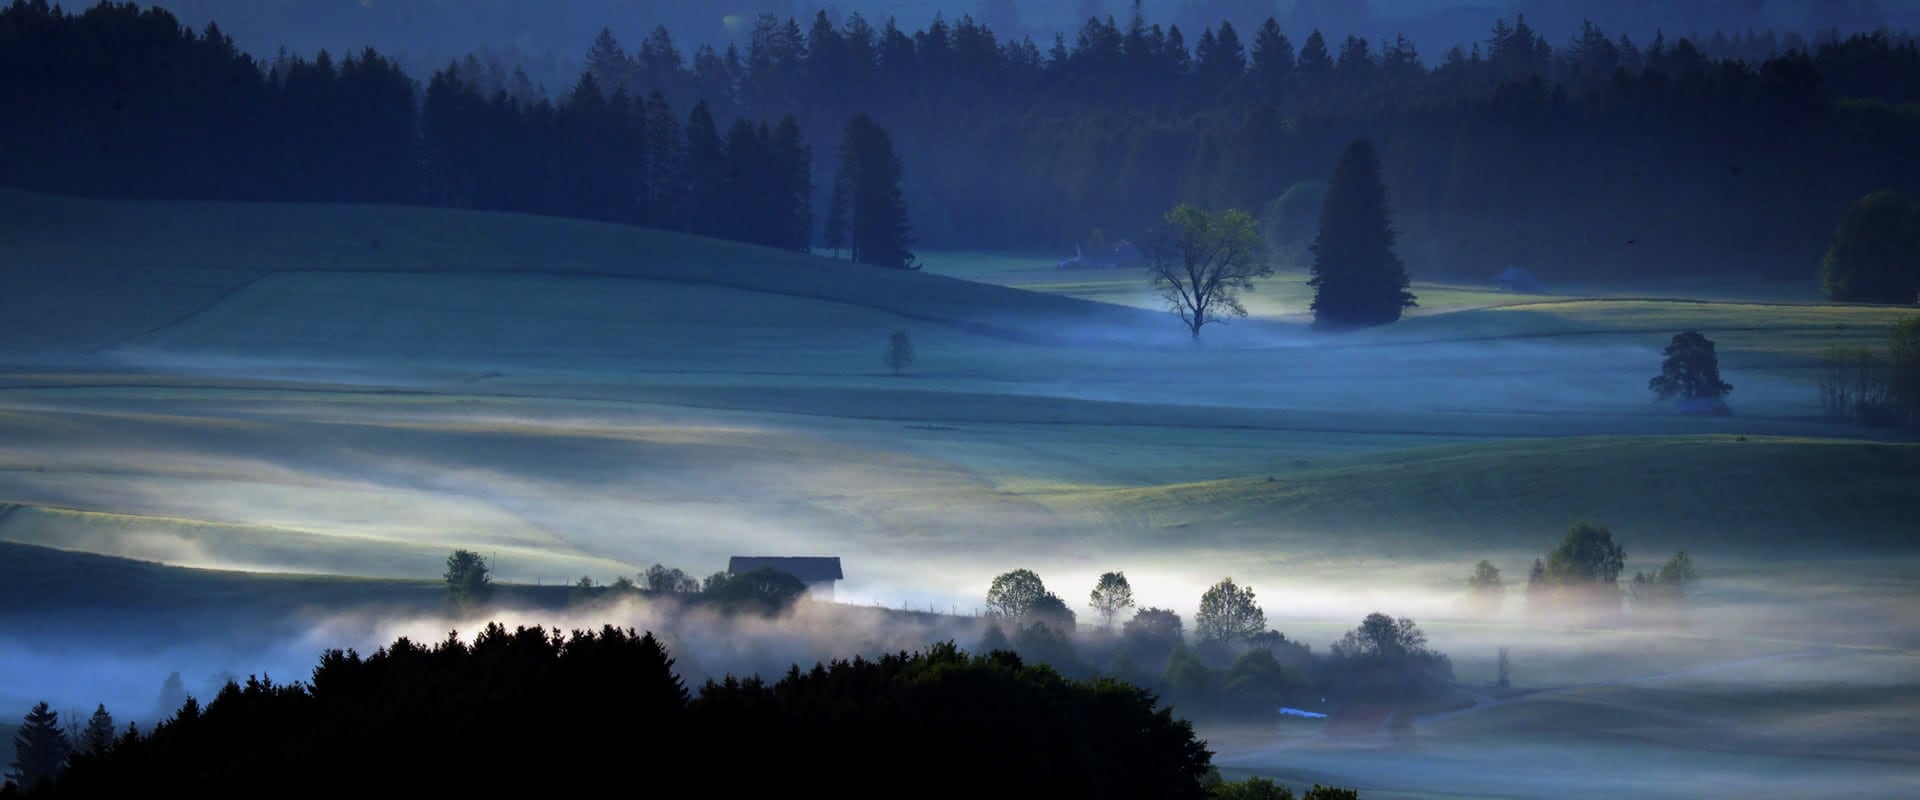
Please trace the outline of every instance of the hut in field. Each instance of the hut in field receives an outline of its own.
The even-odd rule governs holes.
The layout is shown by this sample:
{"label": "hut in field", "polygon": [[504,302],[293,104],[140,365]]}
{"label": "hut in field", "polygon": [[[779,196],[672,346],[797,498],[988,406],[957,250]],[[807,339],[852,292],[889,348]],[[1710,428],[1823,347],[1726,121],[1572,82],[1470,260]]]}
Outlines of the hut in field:
{"label": "hut in field", "polygon": [[807,586],[809,594],[816,599],[831,601],[834,597],[835,583],[844,578],[840,557],[732,556],[729,561],[728,572],[729,576],[738,576],[764,568],[788,574],[798,579]]}
{"label": "hut in field", "polygon": [[1511,292],[1540,293],[1545,291],[1544,285],[1530,271],[1514,266],[1510,266],[1495,277],[1494,281],[1499,290]]}

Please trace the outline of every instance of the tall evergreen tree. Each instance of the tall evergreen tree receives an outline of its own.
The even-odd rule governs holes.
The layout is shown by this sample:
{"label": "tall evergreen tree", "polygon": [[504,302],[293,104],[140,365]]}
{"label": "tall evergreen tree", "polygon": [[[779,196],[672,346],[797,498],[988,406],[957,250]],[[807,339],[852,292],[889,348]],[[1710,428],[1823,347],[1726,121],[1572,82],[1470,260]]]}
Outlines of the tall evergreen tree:
{"label": "tall evergreen tree", "polygon": [[112,747],[118,736],[113,717],[102,704],[97,704],[96,710],[90,717],[82,732],[80,741],[73,743],[79,752],[95,756],[103,754]]}
{"label": "tall evergreen tree", "polygon": [[1274,18],[1269,17],[1257,31],[1252,52],[1252,73],[1255,80],[1264,90],[1272,91],[1282,86],[1294,70],[1295,54],[1294,47]]}
{"label": "tall evergreen tree", "polygon": [[30,789],[56,777],[65,769],[72,745],[60,723],[58,714],[50,709],[47,703],[41,702],[30,710],[14,737],[15,759],[11,765],[10,779],[24,788]]}
{"label": "tall evergreen tree", "polygon": [[723,226],[726,170],[725,147],[707,102],[703,100],[695,105],[690,114],[686,129],[685,164],[687,221],[685,229],[691,233],[708,236],[721,235]]}
{"label": "tall evergreen tree", "polygon": [[586,74],[591,75],[596,84],[607,92],[630,88],[634,70],[632,61],[609,29],[603,27],[591,45],[585,59]]}
{"label": "tall evergreen tree", "polygon": [[1406,271],[1393,249],[1396,240],[1378,159],[1370,140],[1357,139],[1347,147],[1329,185],[1318,236],[1313,245],[1314,260],[1310,285],[1316,291],[1312,306],[1317,324],[1335,328],[1376,325],[1397,321],[1405,308],[1416,306]]}
{"label": "tall evergreen tree", "polygon": [[721,205],[726,211],[719,230],[725,238],[768,245],[772,218],[767,189],[772,176],[769,161],[766,157],[766,139],[764,128],[757,129],[748,119],[738,119],[729,129],[725,138],[724,177]]}
{"label": "tall evergreen tree", "polygon": [[858,114],[849,122],[839,155],[840,163],[835,179],[832,208],[829,215],[828,242],[846,242],[852,261],[886,267],[917,269],[913,253],[906,249],[914,241],[900,184],[902,165],[885,130],[865,114]]}
{"label": "tall evergreen tree", "polygon": [[804,252],[812,247],[813,214],[811,204],[813,190],[812,171],[812,148],[804,142],[797,118],[790,115],[782,119],[774,131],[771,143],[771,166],[775,173],[772,177],[776,235],[770,242],[772,246]]}
{"label": "tall evergreen tree", "polygon": [[644,149],[646,158],[645,183],[648,193],[647,216],[653,225],[670,229],[682,229],[686,224],[686,205],[687,177],[685,169],[685,150],[680,127],[665,96],[657,90],[649,95],[644,105],[646,145]]}
{"label": "tall evergreen tree", "polygon": [[1334,64],[1324,37],[1319,30],[1313,30],[1298,52],[1297,71],[1303,75],[1318,78],[1332,71]]}

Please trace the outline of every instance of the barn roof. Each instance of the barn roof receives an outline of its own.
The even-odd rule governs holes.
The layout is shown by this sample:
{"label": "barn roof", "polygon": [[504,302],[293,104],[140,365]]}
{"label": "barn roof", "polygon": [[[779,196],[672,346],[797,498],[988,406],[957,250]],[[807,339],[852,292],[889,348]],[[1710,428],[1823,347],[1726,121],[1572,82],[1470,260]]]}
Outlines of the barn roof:
{"label": "barn roof", "polygon": [[762,568],[768,568],[788,574],[806,583],[835,580],[840,580],[844,578],[839,557],[794,557],[732,556],[729,562],[728,572],[732,575],[739,575]]}

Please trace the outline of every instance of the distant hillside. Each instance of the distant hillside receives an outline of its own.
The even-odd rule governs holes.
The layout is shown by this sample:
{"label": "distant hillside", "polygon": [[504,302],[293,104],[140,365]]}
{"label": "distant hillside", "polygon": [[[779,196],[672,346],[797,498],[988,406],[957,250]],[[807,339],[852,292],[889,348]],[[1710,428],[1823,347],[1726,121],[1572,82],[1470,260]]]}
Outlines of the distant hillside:
{"label": "distant hillside", "polygon": [[[1049,337],[1058,326],[1165,322],[1152,312],[975,283],[919,272],[887,270],[719,240],[611,224],[513,214],[380,206],[197,203],[82,199],[0,190],[0,264],[5,264],[9,311],[0,317],[0,357],[96,351],[184,319],[269,275],[292,272],[405,273],[494,273],[664,281],[834,302],[989,335],[1018,339]],[[433,294],[432,285],[420,285],[421,299]]]}
{"label": "distant hillside", "polygon": [[1913,480],[1920,472],[1920,445],[1747,436],[1644,436],[1557,438],[1413,449],[1242,479],[1064,495],[1054,501],[1060,506],[1095,511],[1118,525],[1231,530],[1223,538],[1287,549],[1289,542],[1311,541],[1319,548],[1350,540],[1355,550],[1379,557],[1453,551],[1463,545],[1545,551],[1574,522],[1586,520],[1611,527],[1635,558],[1680,548],[1781,552],[1911,548],[1920,502]]}
{"label": "distant hillside", "polygon": [[[210,614],[265,617],[281,616],[303,607],[393,606],[436,611],[444,605],[444,589],[438,582],[341,578],[326,576],[301,576],[200,570],[0,541],[0,626],[13,627],[20,622],[48,623],[48,614],[56,610],[78,614],[124,615],[130,608],[179,615]],[[565,587],[526,587],[512,589],[516,599],[530,604],[565,603]]]}

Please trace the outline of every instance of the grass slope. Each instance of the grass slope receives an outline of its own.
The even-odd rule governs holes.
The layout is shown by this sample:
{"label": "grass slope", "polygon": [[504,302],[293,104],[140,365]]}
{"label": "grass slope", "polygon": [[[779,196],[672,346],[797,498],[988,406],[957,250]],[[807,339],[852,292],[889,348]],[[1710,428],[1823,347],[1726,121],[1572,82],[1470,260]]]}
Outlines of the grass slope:
{"label": "grass slope", "polygon": [[1121,323],[1150,316],[1142,312],[909,271],[885,270],[736,243],[619,225],[512,214],[385,206],[205,203],[86,199],[0,190],[0,264],[8,264],[9,314],[0,315],[0,352],[75,351],[103,348],[203,310],[250,282],[276,273],[341,271],[388,273],[507,272],[634,278],[709,285],[852,304],[915,318],[1021,336],[1045,334],[1030,318]]}
{"label": "grass slope", "polygon": [[1920,468],[1920,446],[1789,438],[1717,436],[1653,436],[1552,439],[1422,448],[1371,456],[1344,465],[1280,471],[1268,476],[1150,488],[1061,493],[1048,501],[1066,510],[1093,511],[1112,522],[1138,528],[1219,528],[1246,544],[1268,541],[1348,542],[1355,548],[1430,553],[1467,544],[1544,550],[1572,523],[1584,519],[1609,526],[1634,554],[1713,545],[1756,552],[1771,549],[1811,550],[1846,545],[1894,551],[1914,544],[1912,520],[1920,517],[1920,494],[1912,490]]}
{"label": "grass slope", "polygon": [[[0,542],[0,617],[34,618],[54,611],[124,613],[130,609],[182,612],[252,613],[267,616],[303,607],[389,604],[438,610],[444,603],[444,587],[436,581],[367,579],[330,576],[270,574],[196,569],[11,542]],[[564,600],[565,587],[515,587],[530,594],[525,599]]]}

